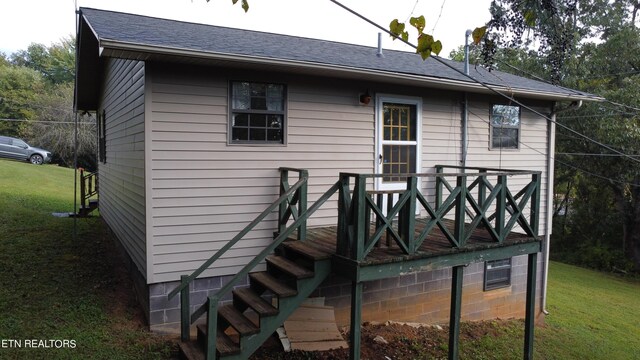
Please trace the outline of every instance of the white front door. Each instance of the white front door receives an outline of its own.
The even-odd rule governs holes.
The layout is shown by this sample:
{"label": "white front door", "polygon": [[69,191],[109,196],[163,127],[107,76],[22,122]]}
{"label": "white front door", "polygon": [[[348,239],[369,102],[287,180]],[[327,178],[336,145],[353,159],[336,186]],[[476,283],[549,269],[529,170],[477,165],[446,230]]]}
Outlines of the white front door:
{"label": "white front door", "polygon": [[401,174],[420,173],[421,126],[422,98],[380,95],[376,99],[376,136],[377,140],[376,173],[386,175],[376,179],[376,190],[398,190],[406,188],[406,177]]}

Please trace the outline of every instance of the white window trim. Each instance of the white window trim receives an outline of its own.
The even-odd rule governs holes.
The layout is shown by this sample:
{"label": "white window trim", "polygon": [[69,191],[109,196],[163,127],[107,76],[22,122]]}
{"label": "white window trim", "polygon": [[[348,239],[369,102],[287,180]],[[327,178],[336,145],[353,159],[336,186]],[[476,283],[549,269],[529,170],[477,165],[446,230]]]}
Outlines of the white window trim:
{"label": "white window trim", "polygon": [[[382,121],[382,111],[383,103],[398,103],[416,106],[416,129],[417,131],[415,144],[416,146],[416,172],[420,174],[422,165],[422,105],[423,101],[422,97],[403,96],[387,94],[376,94],[375,109],[375,131],[376,151],[374,155],[374,170],[376,174],[382,174],[382,165],[379,160],[379,156],[383,153],[382,145],[383,146],[382,136],[383,132]],[[375,190],[391,190],[404,189],[407,183],[383,183],[381,178],[375,178]],[[386,144],[394,144],[395,142],[387,140]],[[396,143],[400,144],[408,144],[404,141]]]}

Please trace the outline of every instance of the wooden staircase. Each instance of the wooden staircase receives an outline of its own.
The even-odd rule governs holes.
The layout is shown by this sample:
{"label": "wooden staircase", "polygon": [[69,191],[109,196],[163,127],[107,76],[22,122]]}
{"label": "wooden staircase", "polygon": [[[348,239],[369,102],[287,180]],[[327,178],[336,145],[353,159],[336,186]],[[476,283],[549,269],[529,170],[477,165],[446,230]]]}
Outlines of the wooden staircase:
{"label": "wooden staircase", "polygon": [[79,207],[77,214],[74,216],[79,217],[85,217],[89,216],[89,214],[98,208],[98,199],[90,199],[87,204],[81,204],[80,209]]}
{"label": "wooden staircase", "polygon": [[80,206],[77,213],[70,213],[70,217],[80,217],[80,218],[89,216],[92,212],[98,208],[98,199],[91,198],[98,195],[98,172],[89,172],[79,167],[80,174],[79,178],[80,182]]}
{"label": "wooden staircase", "polygon": [[[216,359],[246,359],[266,341],[275,331],[295,310],[329,275],[331,267],[330,254],[304,242],[291,239],[282,243],[273,254],[266,257],[267,271],[249,273],[249,286],[232,290],[232,303],[219,306],[217,312]],[[206,325],[200,323],[197,327],[197,339],[179,343],[181,358],[189,360],[204,360],[209,339]]]}

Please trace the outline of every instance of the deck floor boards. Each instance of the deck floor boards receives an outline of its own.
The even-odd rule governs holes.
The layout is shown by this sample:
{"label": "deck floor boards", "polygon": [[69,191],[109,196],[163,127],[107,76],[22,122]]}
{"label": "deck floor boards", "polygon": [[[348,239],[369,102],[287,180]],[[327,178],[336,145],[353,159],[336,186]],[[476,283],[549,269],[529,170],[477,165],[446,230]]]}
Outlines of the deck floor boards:
{"label": "deck floor boards", "polygon": [[[393,239],[390,240],[391,246],[387,246],[388,239],[391,235],[383,234],[377,244],[367,256],[360,266],[376,265],[393,262],[400,262],[412,259],[429,257],[466,252],[470,252],[538,241],[537,239],[524,234],[511,232],[502,244],[494,241],[487,229],[481,227],[475,228],[464,247],[455,248],[438,226],[434,226],[415,254],[406,255]],[[327,252],[336,254],[337,234],[337,226],[308,228],[306,241],[311,245]],[[418,237],[426,225],[427,219],[421,218],[416,221],[415,237]],[[449,232],[453,234],[453,221],[445,220],[444,222]],[[375,224],[371,224],[370,237],[375,233]],[[397,232],[397,220],[394,224],[394,228]]]}

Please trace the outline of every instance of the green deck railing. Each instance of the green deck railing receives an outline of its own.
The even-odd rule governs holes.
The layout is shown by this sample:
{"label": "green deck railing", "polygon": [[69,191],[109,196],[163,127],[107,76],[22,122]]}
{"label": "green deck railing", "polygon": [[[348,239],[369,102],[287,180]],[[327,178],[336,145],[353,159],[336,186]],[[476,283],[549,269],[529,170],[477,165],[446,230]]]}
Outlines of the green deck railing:
{"label": "green deck railing", "polygon": [[[337,254],[361,262],[378,245],[385,233],[388,241],[395,243],[406,255],[414,254],[437,226],[454,248],[464,247],[473,231],[480,226],[485,227],[495,242],[502,243],[517,223],[528,236],[537,237],[538,233],[541,173],[537,171],[526,171],[437,165],[435,173],[413,174],[401,174],[406,180],[406,186],[403,190],[379,191],[368,190],[367,186],[372,186],[374,179],[386,176],[379,174],[363,174],[341,173],[338,215],[338,231]],[[517,184],[509,185],[507,180],[514,177],[521,178],[525,185],[514,195],[511,190]],[[416,223],[419,216],[426,217],[426,223],[417,234]],[[422,180],[431,180],[436,185],[422,189]],[[454,225],[452,232],[446,223],[452,220]],[[386,211],[383,211],[383,198],[387,202]],[[453,169],[457,172],[445,173],[444,169]],[[425,191],[431,191],[430,196],[425,196]]]}
{"label": "green deck railing", "polygon": [[98,172],[92,172],[86,171],[82,168],[79,168],[80,172],[80,186],[81,208],[87,208],[89,199],[94,196],[98,194]]}
{"label": "green deck railing", "polygon": [[[474,228],[482,226],[487,229],[495,241],[502,243],[517,223],[528,236],[537,237],[538,230],[541,172],[482,168],[475,168],[437,165],[435,173],[402,175],[406,180],[406,187],[400,190],[378,191],[367,189],[380,174],[364,174],[340,173],[339,180],[334,184],[311,206],[307,207],[308,171],[299,169],[280,168],[280,196],[248,225],[191,274],[182,276],[180,285],[169,293],[169,300],[180,293],[181,319],[181,339],[186,342],[189,338],[189,328],[198,318],[207,312],[207,327],[209,340],[206,351],[207,359],[214,359],[216,352],[217,312],[218,304],[233,288],[242,279],[297,230],[297,240],[306,240],[306,224],[309,217],[337,192],[338,196],[338,236],[336,254],[361,262],[382,239],[383,234],[387,234],[387,241],[395,243],[406,254],[415,254],[436,225],[454,247],[464,247]],[[202,305],[190,313],[189,284],[207,269],[276,209],[278,209],[278,223],[273,242],[258,255]],[[507,181],[514,177],[525,178],[524,184],[514,196]],[[419,233],[415,233],[418,216],[426,217],[426,223]],[[290,173],[297,173],[297,181],[290,186]],[[454,221],[454,230],[450,231],[447,222]],[[445,173],[444,169],[453,169],[457,172]],[[388,204],[383,212],[384,198]],[[427,180],[429,186],[423,186],[423,180]]]}

